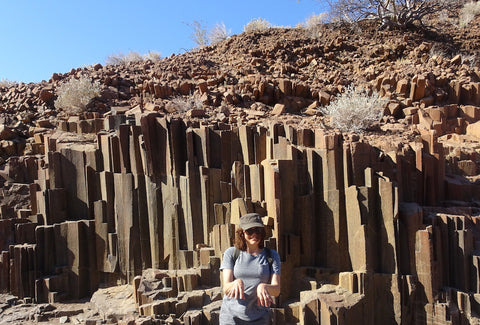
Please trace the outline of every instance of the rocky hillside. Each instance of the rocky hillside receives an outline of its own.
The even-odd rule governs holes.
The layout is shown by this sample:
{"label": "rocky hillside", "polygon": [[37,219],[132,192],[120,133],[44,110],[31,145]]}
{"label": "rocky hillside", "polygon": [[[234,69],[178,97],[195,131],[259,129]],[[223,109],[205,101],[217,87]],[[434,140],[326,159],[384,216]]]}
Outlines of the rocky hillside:
{"label": "rocky hillside", "polygon": [[[349,84],[376,90],[390,99],[379,128],[370,130],[362,135],[386,151],[395,150],[402,141],[414,139],[422,130],[435,129],[438,137],[448,134],[465,134],[467,125],[476,119],[476,113],[471,113],[471,105],[478,106],[480,102],[479,86],[480,76],[480,21],[477,17],[468,28],[460,29],[451,25],[439,25],[437,30],[426,32],[378,31],[373,23],[364,23],[358,26],[333,25],[319,26],[317,30],[273,28],[261,33],[242,33],[217,44],[152,62],[148,60],[120,65],[96,65],[74,69],[67,73],[53,73],[50,80],[37,83],[0,84],[0,160],[4,161],[10,157],[37,154],[34,135],[56,128],[62,120],[68,120],[68,113],[54,107],[58,86],[73,78],[84,76],[100,81],[103,94],[88,105],[88,112],[82,118],[107,116],[113,114],[134,114],[141,111],[157,111],[166,116],[181,117],[193,126],[227,124],[268,124],[274,122],[283,122],[305,128],[330,127],[317,108],[326,105]],[[476,145],[467,140],[454,138],[456,143],[447,142],[447,147],[462,145],[474,162]],[[459,122],[457,116],[466,119]],[[5,203],[12,206],[14,200]]]}
{"label": "rocky hillside", "polygon": [[[267,120],[289,121],[300,126],[313,127],[324,124],[323,119],[315,108],[325,105],[347,85],[353,83],[358,86],[373,88],[390,99],[384,123],[402,124],[401,130],[411,130],[404,125],[417,124],[414,108],[438,107],[447,104],[478,104],[479,59],[480,55],[479,22],[478,17],[465,30],[451,26],[440,26],[439,30],[425,33],[415,32],[377,31],[374,25],[365,23],[354,29],[348,26],[330,25],[320,27],[313,32],[302,28],[291,29],[273,28],[263,33],[241,33],[215,45],[164,58],[156,62],[144,61],[115,66],[98,64],[83,68],[74,69],[64,74],[54,73],[48,82],[6,85],[0,88],[0,106],[2,127],[0,156],[5,160],[9,156],[32,152],[31,145],[33,134],[57,126],[60,120],[66,118],[65,113],[55,108],[56,90],[59,85],[73,78],[85,75],[101,82],[103,88],[102,95],[91,104],[88,110],[101,116],[132,109],[159,111],[166,115],[181,116],[196,124],[235,123],[263,123]],[[425,91],[413,95],[412,84],[424,84]],[[199,100],[202,104],[200,110],[191,110]],[[172,100],[179,97],[185,98],[183,104]],[[286,107],[274,109],[276,104],[282,104]]]}

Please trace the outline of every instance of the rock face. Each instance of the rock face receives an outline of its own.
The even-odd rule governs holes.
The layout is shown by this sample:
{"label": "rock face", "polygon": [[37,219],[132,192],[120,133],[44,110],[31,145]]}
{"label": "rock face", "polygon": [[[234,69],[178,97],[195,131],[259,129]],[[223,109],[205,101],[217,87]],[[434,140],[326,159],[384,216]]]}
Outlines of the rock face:
{"label": "rock face", "polygon": [[[470,317],[475,313],[479,276],[475,266],[478,258],[475,248],[476,220],[473,208],[421,208],[467,197],[478,200],[478,185],[451,183],[445,176],[443,149],[433,136],[423,135],[424,146],[406,145],[393,156],[386,156],[366,142],[347,140],[339,134],[327,133],[320,129],[298,129],[281,124],[271,124],[269,128],[257,126],[187,128],[183,120],[163,118],[157,113],[147,113],[139,116],[140,125],[119,124],[120,128],[98,133],[96,144],[60,143],[60,133],[45,134],[43,139],[49,148],[37,169],[38,180],[29,188],[33,207],[26,217],[3,218],[0,223],[4,240],[1,247],[8,247],[0,259],[2,289],[22,297],[32,297],[39,302],[53,302],[59,299],[78,298],[92,294],[101,282],[135,283],[140,314],[183,314],[174,307],[166,307],[164,299],[176,298],[181,292],[220,285],[219,265],[222,252],[232,244],[235,224],[243,212],[257,212],[271,219],[268,246],[277,249],[282,259],[282,292],[276,312],[288,322],[299,322],[307,309],[310,316],[319,321],[323,310],[335,313],[339,309],[321,297],[283,306],[290,298],[301,297],[304,290],[315,290],[324,283],[336,284],[358,297],[353,301],[363,307],[345,308],[344,313],[353,313],[351,317],[375,317],[366,323],[403,322],[405,317],[416,322],[423,317],[434,317],[443,304],[450,304],[445,317],[453,317],[451,297],[462,297],[464,305],[457,305],[457,317]],[[162,284],[159,292],[141,288],[141,279],[135,280],[146,268],[177,270],[174,274],[165,273],[158,278]],[[372,313],[379,300],[384,304],[383,313]]]}
{"label": "rock face", "polygon": [[[262,34],[237,35],[217,45],[154,62],[78,69],[37,85],[17,85],[1,91],[3,110],[17,114],[4,116],[1,153],[7,162],[0,171],[5,180],[0,215],[0,291],[43,304],[91,296],[101,285],[132,284],[137,312],[147,322],[217,324],[221,296],[219,267],[223,251],[232,245],[238,217],[250,211],[263,215],[269,236],[266,245],[278,251],[282,262],[282,290],[272,314],[276,324],[462,324],[478,321],[480,305],[478,200],[478,139],[480,69],[462,64],[461,56],[452,60],[428,54],[434,43],[417,35],[376,34],[363,36],[326,28],[322,40],[312,40],[299,30],[273,29]],[[353,79],[389,98],[385,116],[378,127],[360,136],[328,129],[315,107],[326,104]],[[55,86],[63,79],[84,73],[103,82],[104,93],[82,117],[56,120],[62,114],[52,107]],[[15,199],[7,195],[16,186],[26,192]]]}

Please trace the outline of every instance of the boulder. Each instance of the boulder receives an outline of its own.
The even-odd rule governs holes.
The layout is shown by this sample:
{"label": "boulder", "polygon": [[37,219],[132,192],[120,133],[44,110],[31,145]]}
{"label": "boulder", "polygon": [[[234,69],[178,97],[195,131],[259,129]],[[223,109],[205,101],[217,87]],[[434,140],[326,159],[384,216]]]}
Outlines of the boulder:
{"label": "boulder", "polygon": [[271,115],[277,116],[282,114],[285,113],[286,109],[286,106],[283,104],[275,104],[275,105],[272,111],[271,110]]}
{"label": "boulder", "polygon": [[54,94],[53,94],[52,90],[44,89],[42,89],[39,94],[38,97],[39,95],[40,100],[46,103],[49,103],[54,98]]}
{"label": "boulder", "polygon": [[0,124],[0,140],[11,140],[17,137],[16,133],[6,125],[2,124],[1,126]]}
{"label": "boulder", "polygon": [[468,125],[466,129],[466,134],[469,135],[473,136],[480,137],[480,121],[473,123]]}

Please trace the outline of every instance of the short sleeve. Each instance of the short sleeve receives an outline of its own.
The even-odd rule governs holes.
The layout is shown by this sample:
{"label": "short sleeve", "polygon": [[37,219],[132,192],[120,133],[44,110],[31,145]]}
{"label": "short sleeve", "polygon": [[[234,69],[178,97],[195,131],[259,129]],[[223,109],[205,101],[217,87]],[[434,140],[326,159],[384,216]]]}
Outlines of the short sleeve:
{"label": "short sleeve", "polygon": [[281,273],[281,263],[279,255],[277,251],[275,250],[271,250],[271,254],[273,259],[272,268],[274,274],[276,274],[280,275]]}
{"label": "short sleeve", "polygon": [[221,262],[220,270],[227,269],[231,269],[233,270],[235,263],[234,259],[233,261],[234,250],[235,252],[235,247],[231,247],[227,249],[226,249],[223,255],[222,264]]}

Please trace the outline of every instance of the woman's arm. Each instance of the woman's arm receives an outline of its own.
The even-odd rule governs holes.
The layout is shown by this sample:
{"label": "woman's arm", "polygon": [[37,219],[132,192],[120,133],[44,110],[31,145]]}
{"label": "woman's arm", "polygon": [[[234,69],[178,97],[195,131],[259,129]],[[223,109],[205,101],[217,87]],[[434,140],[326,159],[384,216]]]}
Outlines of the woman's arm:
{"label": "woman's arm", "polygon": [[231,269],[223,269],[222,274],[223,272],[223,292],[230,298],[240,299],[244,299],[244,284],[242,280],[240,279],[235,279],[234,281],[233,270]]}
{"label": "woman's arm", "polygon": [[278,296],[280,293],[280,275],[278,274],[273,274],[272,277],[271,284],[261,283],[257,286],[257,291],[258,303],[263,306],[268,307],[270,306],[273,301],[272,296]]}

